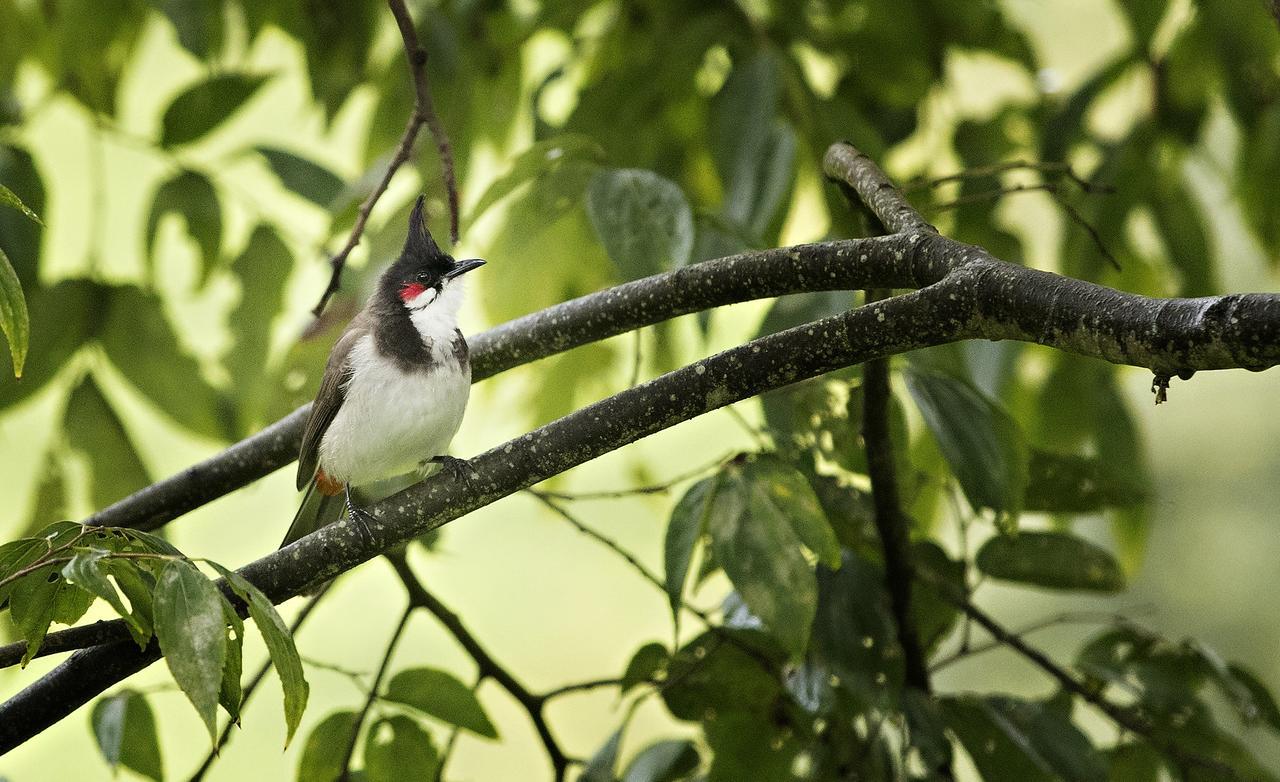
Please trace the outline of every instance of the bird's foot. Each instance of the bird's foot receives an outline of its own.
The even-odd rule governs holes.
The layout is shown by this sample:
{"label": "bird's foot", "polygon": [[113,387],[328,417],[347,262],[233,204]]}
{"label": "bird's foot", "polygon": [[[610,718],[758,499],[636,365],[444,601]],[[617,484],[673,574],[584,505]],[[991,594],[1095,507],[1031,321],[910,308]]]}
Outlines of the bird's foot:
{"label": "bird's foot", "polygon": [[375,538],[369,524],[375,521],[374,517],[367,511],[355,505],[352,496],[349,485],[345,494],[345,502],[348,518],[359,527],[365,538],[371,541]]}
{"label": "bird's foot", "polygon": [[477,476],[467,460],[445,455],[430,458],[429,462],[441,465],[442,469],[448,472],[454,480],[462,482],[470,489],[473,484],[473,479]]}

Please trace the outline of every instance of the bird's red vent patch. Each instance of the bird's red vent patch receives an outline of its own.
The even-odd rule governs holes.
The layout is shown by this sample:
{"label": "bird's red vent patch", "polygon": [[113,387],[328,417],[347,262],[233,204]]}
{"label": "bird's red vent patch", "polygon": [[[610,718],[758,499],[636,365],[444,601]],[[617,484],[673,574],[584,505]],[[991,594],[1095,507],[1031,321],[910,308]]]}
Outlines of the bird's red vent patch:
{"label": "bird's red vent patch", "polygon": [[402,284],[399,293],[400,298],[404,301],[409,301],[415,298],[426,290],[426,286],[420,283],[414,282]]}

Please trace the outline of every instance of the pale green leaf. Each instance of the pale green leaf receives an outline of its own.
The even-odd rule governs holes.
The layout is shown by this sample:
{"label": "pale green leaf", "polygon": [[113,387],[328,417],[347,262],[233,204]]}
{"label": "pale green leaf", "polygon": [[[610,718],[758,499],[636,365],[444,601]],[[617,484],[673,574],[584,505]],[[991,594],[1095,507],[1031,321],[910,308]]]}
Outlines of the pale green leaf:
{"label": "pale green leaf", "polygon": [[172,560],[166,564],[157,582],[154,605],[156,634],[173,678],[189,699],[207,728],[211,739],[216,737],[216,714],[222,682],[227,642],[223,609],[223,596],[214,584],[189,562],[182,560]]}

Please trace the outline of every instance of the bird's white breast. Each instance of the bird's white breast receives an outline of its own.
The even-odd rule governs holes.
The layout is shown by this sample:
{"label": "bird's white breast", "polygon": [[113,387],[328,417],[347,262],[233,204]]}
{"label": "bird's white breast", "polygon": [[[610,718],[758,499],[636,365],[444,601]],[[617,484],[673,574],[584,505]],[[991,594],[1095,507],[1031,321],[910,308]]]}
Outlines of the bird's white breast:
{"label": "bird's white breast", "polygon": [[351,373],[342,404],[320,443],[320,466],[338,481],[359,485],[409,472],[431,457],[444,455],[462,420],[470,389],[470,367],[455,356],[452,347],[454,332],[451,322],[446,334],[442,324],[419,324],[419,320],[428,320],[425,316],[413,319],[420,332],[426,332],[425,325],[438,326],[423,335],[433,354],[431,368],[405,372],[390,358],[378,354],[372,334],[364,337],[353,347],[349,358]]}

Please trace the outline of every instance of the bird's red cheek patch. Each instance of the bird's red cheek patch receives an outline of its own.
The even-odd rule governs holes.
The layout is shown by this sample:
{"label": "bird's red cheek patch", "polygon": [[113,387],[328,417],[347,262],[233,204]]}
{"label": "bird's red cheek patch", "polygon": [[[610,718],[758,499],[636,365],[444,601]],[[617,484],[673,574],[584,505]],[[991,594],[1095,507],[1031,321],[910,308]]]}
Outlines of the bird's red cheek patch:
{"label": "bird's red cheek patch", "polygon": [[406,302],[415,298],[426,290],[426,285],[416,283],[406,283],[401,286],[399,293],[401,299]]}

